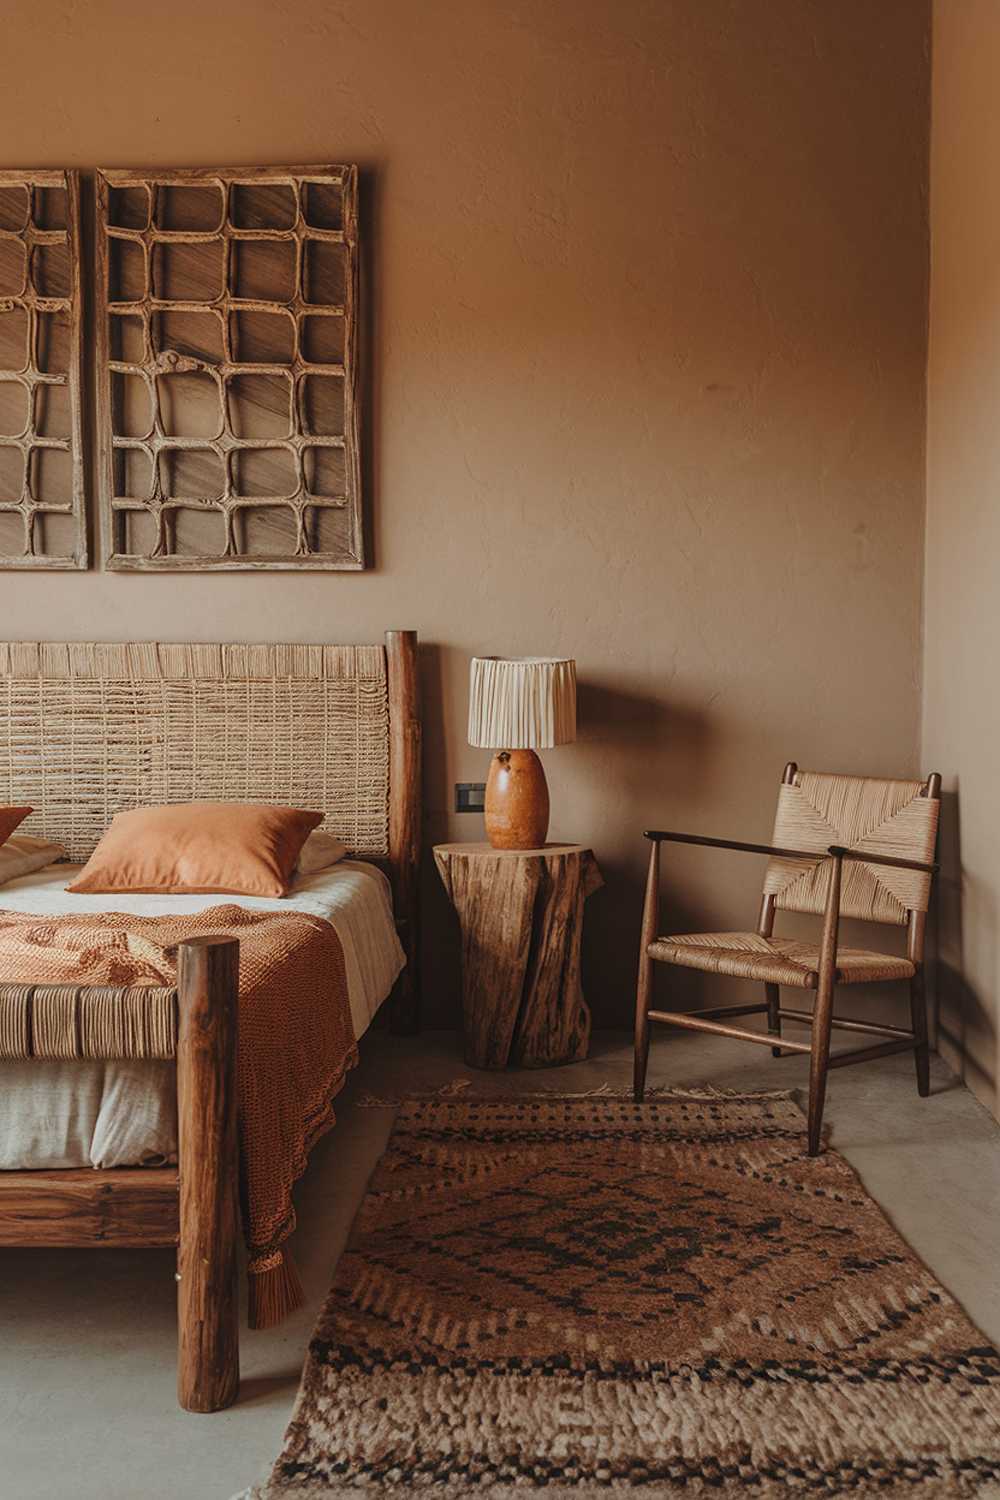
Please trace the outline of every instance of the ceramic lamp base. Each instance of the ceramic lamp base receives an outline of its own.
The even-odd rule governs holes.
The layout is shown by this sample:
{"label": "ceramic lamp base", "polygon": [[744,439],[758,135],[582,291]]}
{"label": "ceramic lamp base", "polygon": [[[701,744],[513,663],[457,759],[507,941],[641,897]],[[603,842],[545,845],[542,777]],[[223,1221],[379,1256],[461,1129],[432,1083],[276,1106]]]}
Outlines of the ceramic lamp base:
{"label": "ceramic lamp base", "polygon": [[490,844],[497,849],[519,850],[540,848],[545,842],[548,830],[550,806],[548,787],[542,763],[536,753],[531,749],[499,750],[492,759],[485,791],[485,827]]}

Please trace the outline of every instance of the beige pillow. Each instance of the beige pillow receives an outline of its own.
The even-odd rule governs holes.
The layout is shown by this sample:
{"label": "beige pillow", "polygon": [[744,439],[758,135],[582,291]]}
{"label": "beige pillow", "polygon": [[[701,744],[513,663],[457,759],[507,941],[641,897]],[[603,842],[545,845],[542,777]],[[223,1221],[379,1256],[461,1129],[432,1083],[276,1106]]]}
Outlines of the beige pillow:
{"label": "beige pillow", "polygon": [[130,810],[118,814],[81,873],[67,889],[75,893],[141,892],[242,894],[261,896],[285,896],[306,837],[322,820],[322,813],[284,807],[253,804],[196,802]]}
{"label": "beige pillow", "polygon": [[46,867],[65,857],[66,850],[58,843],[31,836],[15,834],[0,847],[0,886],[20,877]]}
{"label": "beige pillow", "polygon": [[309,834],[300,852],[296,872],[297,876],[304,877],[321,871],[335,864],[344,858],[348,853],[347,846],[334,836],[318,828]]}

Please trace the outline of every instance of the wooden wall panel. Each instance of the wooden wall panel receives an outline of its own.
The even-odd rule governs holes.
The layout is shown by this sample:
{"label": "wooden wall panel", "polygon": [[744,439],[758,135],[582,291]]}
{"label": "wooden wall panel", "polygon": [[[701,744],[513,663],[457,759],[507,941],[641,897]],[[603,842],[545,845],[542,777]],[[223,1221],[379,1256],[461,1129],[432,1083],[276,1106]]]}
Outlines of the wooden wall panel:
{"label": "wooden wall panel", "polygon": [[84,470],[82,453],[81,378],[82,303],[81,298],[78,173],[58,170],[0,170],[0,569],[76,569],[87,567]]}
{"label": "wooden wall panel", "polygon": [[351,166],[139,172],[107,169],[97,175],[97,240],[100,486],[107,564],[113,569],[358,569],[364,566],[359,450],[357,343],[357,171]]}

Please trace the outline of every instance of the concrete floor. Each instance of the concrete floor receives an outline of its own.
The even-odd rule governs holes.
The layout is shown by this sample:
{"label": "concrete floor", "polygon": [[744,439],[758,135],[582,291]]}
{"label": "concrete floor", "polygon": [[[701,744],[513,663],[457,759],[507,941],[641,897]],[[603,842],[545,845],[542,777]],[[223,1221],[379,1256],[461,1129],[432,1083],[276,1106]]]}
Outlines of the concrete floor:
{"label": "concrete floor", "polygon": [[[278,1330],[242,1335],[242,1393],[234,1409],[211,1416],[186,1416],[175,1405],[173,1262],[169,1252],[0,1250],[0,1498],[9,1500],[225,1500],[262,1475],[277,1454],[296,1390],[308,1337],[366,1181],[386,1142],[392,1109],[358,1106],[365,1093],[391,1098],[407,1091],[428,1091],[462,1075],[495,1091],[573,1091],[629,1083],[631,1066],[630,1042],[618,1033],[597,1034],[589,1062],[546,1073],[482,1074],[463,1067],[458,1038],[441,1032],[406,1041],[379,1033],[363,1042],[362,1062],[340,1098],[338,1126],[319,1145],[297,1195],[299,1227],[294,1244],[307,1295],[307,1305]],[[932,1098],[918,1099],[910,1057],[903,1055],[831,1074],[827,1112],[832,1144],[848,1158],[901,1232],[991,1339],[1000,1342],[1000,1129],[937,1058],[932,1059]],[[650,1085],[710,1083],[725,1088],[803,1087],[808,1063],[801,1056],[774,1062],[764,1048],[662,1030],[654,1035]]]}

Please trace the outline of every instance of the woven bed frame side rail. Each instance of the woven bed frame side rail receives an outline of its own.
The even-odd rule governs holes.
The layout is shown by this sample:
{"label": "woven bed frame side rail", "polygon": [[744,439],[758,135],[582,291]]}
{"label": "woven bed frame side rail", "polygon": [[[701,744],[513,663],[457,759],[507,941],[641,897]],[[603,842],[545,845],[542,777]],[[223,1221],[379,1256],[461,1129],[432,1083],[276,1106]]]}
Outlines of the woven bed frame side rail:
{"label": "woven bed frame side rail", "polygon": [[177,1049],[177,988],[146,986],[133,987],[9,984],[0,983],[0,1060],[38,1059],[43,1060],[102,1060],[175,1059]]}

